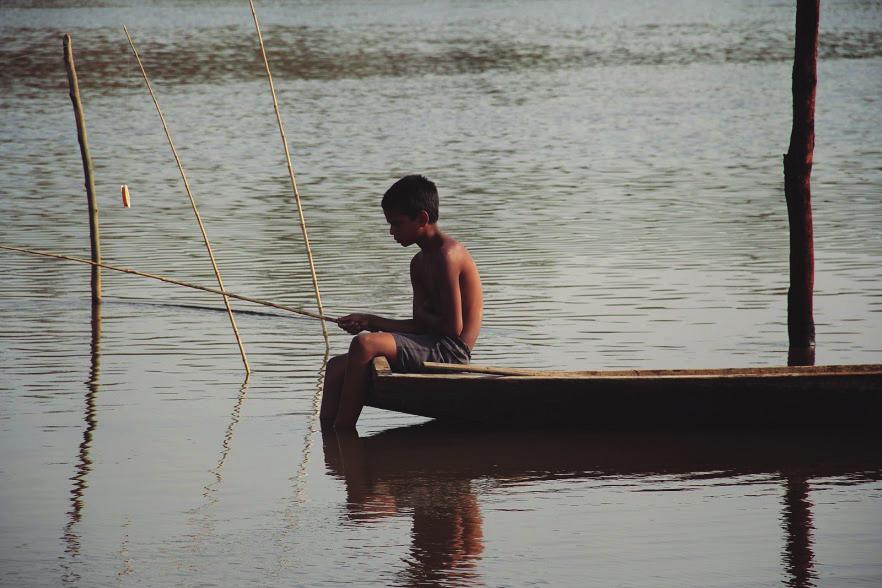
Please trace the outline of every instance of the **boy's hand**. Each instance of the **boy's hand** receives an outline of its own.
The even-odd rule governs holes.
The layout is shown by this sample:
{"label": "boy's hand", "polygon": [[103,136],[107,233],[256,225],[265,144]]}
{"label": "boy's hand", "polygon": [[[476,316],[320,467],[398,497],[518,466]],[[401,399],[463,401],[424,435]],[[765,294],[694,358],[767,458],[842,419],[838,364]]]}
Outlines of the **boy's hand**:
{"label": "boy's hand", "polygon": [[370,329],[370,315],[358,313],[354,313],[339,318],[338,323],[339,327],[351,334],[355,335],[363,331]]}

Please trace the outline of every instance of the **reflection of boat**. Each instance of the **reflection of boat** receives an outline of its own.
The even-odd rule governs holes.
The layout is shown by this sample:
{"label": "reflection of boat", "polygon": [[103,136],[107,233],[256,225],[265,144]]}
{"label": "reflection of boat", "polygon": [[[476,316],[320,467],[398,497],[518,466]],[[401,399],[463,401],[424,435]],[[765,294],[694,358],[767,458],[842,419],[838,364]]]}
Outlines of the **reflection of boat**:
{"label": "reflection of boat", "polygon": [[882,405],[882,365],[867,365],[681,370],[650,370],[562,372],[469,367],[473,372],[459,371],[464,367],[429,363],[430,373],[394,373],[385,358],[376,358],[373,365],[373,378],[366,404],[373,407],[440,419],[535,426],[567,424],[594,428],[681,427],[817,427],[856,426],[879,428]]}
{"label": "reflection of boat", "polygon": [[433,422],[388,430],[359,440],[364,451],[359,458],[378,480],[431,480],[444,478],[518,480],[570,477],[684,475],[706,475],[711,471],[722,477],[737,475],[792,475],[807,478],[847,475],[850,481],[882,480],[882,433],[875,431],[780,431],[602,432],[572,430],[542,431],[491,430]]}
{"label": "reflection of boat", "polygon": [[882,480],[882,433],[865,431],[711,432],[592,432],[572,430],[544,431],[505,431],[458,427],[437,421],[391,430],[363,438],[353,434],[323,432],[325,461],[330,472],[346,481],[348,518],[362,524],[390,515],[413,517],[410,556],[400,578],[402,584],[415,585],[476,575],[484,544],[484,524],[478,497],[481,487],[543,484],[559,480],[586,481],[616,479],[616,485],[658,484],[658,476],[673,479],[734,482],[738,477],[747,477],[745,484],[756,483],[756,476],[780,481],[784,489],[781,523],[787,538],[782,558],[792,586],[811,586],[814,575],[811,486],[814,479],[836,477],[837,486]]}

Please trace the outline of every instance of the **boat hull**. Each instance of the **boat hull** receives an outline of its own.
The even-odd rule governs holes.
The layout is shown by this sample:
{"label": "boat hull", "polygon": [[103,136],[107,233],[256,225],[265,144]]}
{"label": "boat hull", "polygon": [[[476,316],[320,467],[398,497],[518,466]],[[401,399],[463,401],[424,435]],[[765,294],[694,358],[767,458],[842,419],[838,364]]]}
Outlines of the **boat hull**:
{"label": "boat hull", "polygon": [[841,427],[882,428],[882,366],[829,366],[809,368],[749,368],[741,370],[680,370],[617,372],[550,372],[546,374],[516,375],[432,373],[400,374],[390,372],[384,359],[375,360],[373,379],[367,402],[368,406],[444,420],[525,427],[576,426],[594,429],[652,428],[785,427]]}

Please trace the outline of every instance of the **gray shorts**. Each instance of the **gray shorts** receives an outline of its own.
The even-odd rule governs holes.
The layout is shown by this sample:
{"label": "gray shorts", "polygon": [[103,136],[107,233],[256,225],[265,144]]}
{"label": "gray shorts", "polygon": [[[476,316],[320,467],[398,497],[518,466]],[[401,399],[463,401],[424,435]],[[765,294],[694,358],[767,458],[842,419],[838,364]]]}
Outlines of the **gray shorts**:
{"label": "gray shorts", "polygon": [[445,363],[468,364],[470,360],[470,348],[457,337],[443,336],[427,334],[416,334],[392,332],[397,346],[397,360],[390,363],[393,371],[404,372],[417,372],[423,370],[423,363],[427,361]]}

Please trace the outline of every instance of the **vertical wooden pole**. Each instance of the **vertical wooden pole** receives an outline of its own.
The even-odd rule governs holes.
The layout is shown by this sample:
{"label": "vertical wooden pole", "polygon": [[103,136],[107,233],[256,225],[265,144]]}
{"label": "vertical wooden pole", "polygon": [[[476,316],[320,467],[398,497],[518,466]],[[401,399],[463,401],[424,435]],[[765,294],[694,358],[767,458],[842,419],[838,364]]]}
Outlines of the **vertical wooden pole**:
{"label": "vertical wooden pole", "polygon": [[250,374],[251,370],[242,339],[235,320],[230,302],[223,283],[222,279],[208,236],[180,158],[174,144],[165,118],[134,43],[133,38],[124,24],[124,31],[137,62],[143,78],[161,121],[164,132],[181,176],[184,186],[198,225],[220,290],[223,294],[223,299],[245,369],[246,374]]}
{"label": "vertical wooden pole", "polygon": [[[65,34],[63,42],[65,60],[69,84],[69,92],[75,114],[78,138],[82,158],[89,213],[89,217],[91,252],[92,262],[101,263],[99,222],[98,221],[98,207],[95,195],[95,189],[91,156],[88,145],[85,119],[80,94],[72,47],[72,39],[70,34]],[[93,264],[91,276],[92,304],[100,302],[101,298],[101,275],[99,266]]]}
{"label": "vertical wooden pole", "polygon": [[789,365],[813,365],[815,356],[815,326],[813,318],[813,291],[814,275],[813,230],[810,183],[815,139],[814,125],[817,76],[817,62],[820,0],[797,0],[794,67],[792,76],[793,122],[788,153],[784,155],[785,193],[790,231],[790,285],[788,293],[788,305]]}
{"label": "vertical wooden pole", "polygon": [[[297,184],[288,142],[280,112],[278,101],[261,31],[253,0],[249,0],[250,7],[257,34],[260,49],[272,97],[274,109],[286,159],[290,182],[295,199],[299,220],[304,242],[319,314],[324,316],[324,310],[307,229],[300,195]],[[326,324],[323,320],[321,324],[323,334],[326,344],[326,348],[329,348],[329,337]]]}

